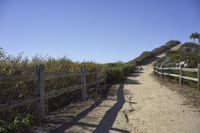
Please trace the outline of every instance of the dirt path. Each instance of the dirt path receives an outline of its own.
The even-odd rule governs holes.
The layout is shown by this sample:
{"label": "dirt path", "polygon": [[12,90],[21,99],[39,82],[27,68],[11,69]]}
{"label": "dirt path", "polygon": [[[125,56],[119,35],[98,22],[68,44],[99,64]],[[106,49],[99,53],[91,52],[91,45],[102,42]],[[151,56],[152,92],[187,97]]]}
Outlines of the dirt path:
{"label": "dirt path", "polygon": [[[128,114],[130,125],[133,125],[131,131],[139,132],[156,133],[200,133],[200,115],[195,108],[191,108],[190,105],[186,106],[183,104],[186,99],[180,95],[175,91],[173,91],[166,86],[161,85],[158,81],[157,83],[153,77],[152,79],[152,64],[144,66],[143,73],[136,77],[129,77],[128,80],[136,82],[137,80],[138,84],[125,84],[124,90],[129,90],[131,96],[126,95],[126,99],[128,100],[128,97],[130,97],[132,101],[136,102],[138,104],[132,105],[134,111]],[[124,106],[123,110],[128,110],[129,106]]]}
{"label": "dirt path", "polygon": [[136,133],[200,133],[200,114],[196,110],[196,109],[188,105],[183,104],[186,99],[175,91],[173,91],[166,86],[163,86],[152,77],[152,64],[143,66],[144,70],[129,77],[124,84],[118,85],[113,86],[110,91],[109,95],[107,99],[87,100],[81,103],[72,104],[59,112],[55,112],[48,116],[44,125],[40,125],[42,130],[51,131],[50,133],[91,133],[89,132],[98,133],[116,132],[127,133],[131,132]]}

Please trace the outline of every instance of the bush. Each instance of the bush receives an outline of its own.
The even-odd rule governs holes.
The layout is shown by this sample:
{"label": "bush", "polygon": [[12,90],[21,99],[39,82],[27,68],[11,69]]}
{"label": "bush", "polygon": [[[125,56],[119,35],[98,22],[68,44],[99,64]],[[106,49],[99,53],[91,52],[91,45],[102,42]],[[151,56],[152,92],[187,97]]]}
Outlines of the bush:
{"label": "bush", "polygon": [[150,63],[151,60],[156,58],[155,57],[152,53],[153,52],[146,51],[144,52],[139,56],[135,59],[132,61],[134,62],[138,65],[142,65]]}
{"label": "bush", "polygon": [[29,114],[24,115],[24,116],[18,114],[14,119],[13,122],[8,123],[8,122],[1,120],[0,121],[0,133],[26,133],[26,129],[27,131],[29,127],[33,122],[33,116]]}
{"label": "bush", "polygon": [[118,62],[116,63],[110,63],[105,66],[107,66],[106,69],[106,80],[107,84],[112,84],[121,82],[122,80],[128,76],[128,74],[134,71],[136,65],[134,64],[136,63],[126,63]]}
{"label": "bush", "polygon": [[[56,73],[61,72],[65,73],[70,72],[79,72],[81,66],[85,66],[89,72],[100,71],[104,71],[106,65],[100,64],[93,62],[75,62],[71,60],[66,57],[60,58],[46,57],[42,57],[37,55],[30,60],[26,57],[21,54],[17,56],[12,56],[8,54],[2,49],[0,49],[0,75],[29,75],[36,72],[36,65],[41,64],[45,64],[45,73]],[[13,80],[11,82],[5,81],[0,83],[0,104],[4,104],[13,101],[17,101],[25,99],[31,97],[35,95],[35,87],[36,89],[35,81],[29,81],[21,80],[17,81]],[[18,108],[13,109],[9,111],[1,112],[0,119],[1,120],[0,127],[0,132],[14,132],[20,130],[28,123],[29,123],[29,119],[26,119],[28,114],[34,117],[35,111],[35,104],[26,106],[22,106]],[[58,89],[65,88],[65,87],[80,84],[80,76],[75,77],[68,77],[56,79],[48,80],[45,83],[45,91],[47,92]],[[76,91],[69,94],[65,94],[60,96],[56,98],[52,98],[48,103],[50,111],[57,109],[70,103],[72,100],[79,99],[80,92]],[[87,81],[92,82],[96,80],[96,75],[87,75]],[[103,74],[101,78],[106,77]],[[10,130],[14,128],[14,131]]]}

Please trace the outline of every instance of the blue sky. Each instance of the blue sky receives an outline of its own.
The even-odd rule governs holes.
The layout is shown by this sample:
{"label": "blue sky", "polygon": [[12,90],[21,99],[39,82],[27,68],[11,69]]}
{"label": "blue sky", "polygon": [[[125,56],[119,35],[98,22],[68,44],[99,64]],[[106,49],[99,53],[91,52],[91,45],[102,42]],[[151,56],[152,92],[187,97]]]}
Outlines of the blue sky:
{"label": "blue sky", "polygon": [[119,61],[128,61],[134,58],[145,50],[150,50],[163,44],[169,40],[172,39],[180,40],[181,42],[190,41],[189,36],[192,32],[200,31],[200,0],[0,0],[0,47],[2,47],[9,53],[15,55],[20,52],[24,52],[24,56],[28,56],[30,57],[36,54],[58,57],[67,56],[76,61],[81,61],[86,60],[99,62],[101,63]]}

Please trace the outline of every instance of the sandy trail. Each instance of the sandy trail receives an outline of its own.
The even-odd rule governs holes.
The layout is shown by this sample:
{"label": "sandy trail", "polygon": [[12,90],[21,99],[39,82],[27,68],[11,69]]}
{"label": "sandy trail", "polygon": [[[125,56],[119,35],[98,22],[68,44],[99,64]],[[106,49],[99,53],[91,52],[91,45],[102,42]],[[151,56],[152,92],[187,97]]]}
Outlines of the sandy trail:
{"label": "sandy trail", "polygon": [[129,91],[129,95],[125,96],[127,100],[130,99],[138,104],[131,105],[133,107],[124,106],[123,110],[130,110],[131,107],[135,110],[128,114],[129,120],[129,124],[132,125],[132,128],[128,127],[130,132],[149,133],[200,133],[200,115],[195,108],[191,108],[188,104],[186,107],[183,103],[186,99],[180,95],[176,91],[172,91],[169,87],[162,85],[153,78],[152,77],[152,64],[143,66],[144,70],[139,76],[135,77],[129,77],[128,80],[136,82],[137,80],[138,84],[125,84],[124,89]]}
{"label": "sandy trail", "polygon": [[50,133],[91,133],[89,132],[98,133],[117,132],[126,133],[193,133],[200,133],[200,114],[196,110],[196,109],[188,105],[183,104],[186,99],[177,92],[172,90],[168,87],[162,85],[158,82],[152,76],[152,64],[149,65],[143,66],[144,70],[140,73],[136,73],[127,78],[126,82],[120,85],[116,85],[112,87],[108,96],[107,99],[87,100],[83,102],[70,105],[65,108],[60,112],[55,112],[47,117],[47,123],[42,126],[42,130],[51,131]]}

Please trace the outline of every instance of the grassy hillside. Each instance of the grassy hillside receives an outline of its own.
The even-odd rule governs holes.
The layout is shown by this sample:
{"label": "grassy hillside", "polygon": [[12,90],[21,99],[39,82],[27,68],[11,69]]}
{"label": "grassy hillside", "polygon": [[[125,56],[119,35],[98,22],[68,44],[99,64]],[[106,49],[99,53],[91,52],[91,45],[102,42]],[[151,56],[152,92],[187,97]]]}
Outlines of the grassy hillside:
{"label": "grassy hillside", "polygon": [[178,50],[174,51],[169,51],[166,53],[166,57],[161,59],[157,62],[162,63],[163,63],[164,66],[169,66],[167,65],[174,66],[181,61],[187,61],[188,59],[188,67],[197,67],[197,65],[200,61],[200,46],[196,44],[191,42],[189,42],[182,44],[182,45]]}
{"label": "grassy hillside", "polygon": [[144,52],[136,58],[133,60],[129,62],[134,62],[138,65],[140,65],[147,64],[153,60],[154,60],[157,58],[155,57],[166,52],[173,47],[181,43],[179,42],[181,41],[171,40],[169,41],[165,44],[159,47],[154,49],[155,50],[150,51],[146,51]]}
{"label": "grassy hillside", "polygon": [[175,40],[171,40],[169,41],[164,45],[160,46],[159,48],[155,48],[155,49],[151,51],[155,57],[156,56],[157,56],[161,54],[166,52],[173,47],[181,43],[180,41]]}
{"label": "grassy hillside", "polygon": [[[162,58],[157,61],[157,63],[162,65],[164,67],[169,67],[167,66],[175,67],[176,65],[177,64],[182,61],[188,61],[187,66],[185,67],[190,68],[197,68],[198,63],[200,63],[200,45],[196,45],[198,44],[191,42],[187,42],[183,44],[182,44],[180,48],[178,50],[174,51],[169,51],[166,53],[166,57]],[[184,76],[192,77],[197,78],[197,74],[194,72],[184,72],[183,75]],[[184,79],[184,83],[190,86],[191,87],[196,88],[196,82],[185,80]],[[179,71],[177,70],[171,70],[170,73],[179,74]],[[177,78],[171,78],[175,80],[175,81],[179,81],[179,79]]]}

